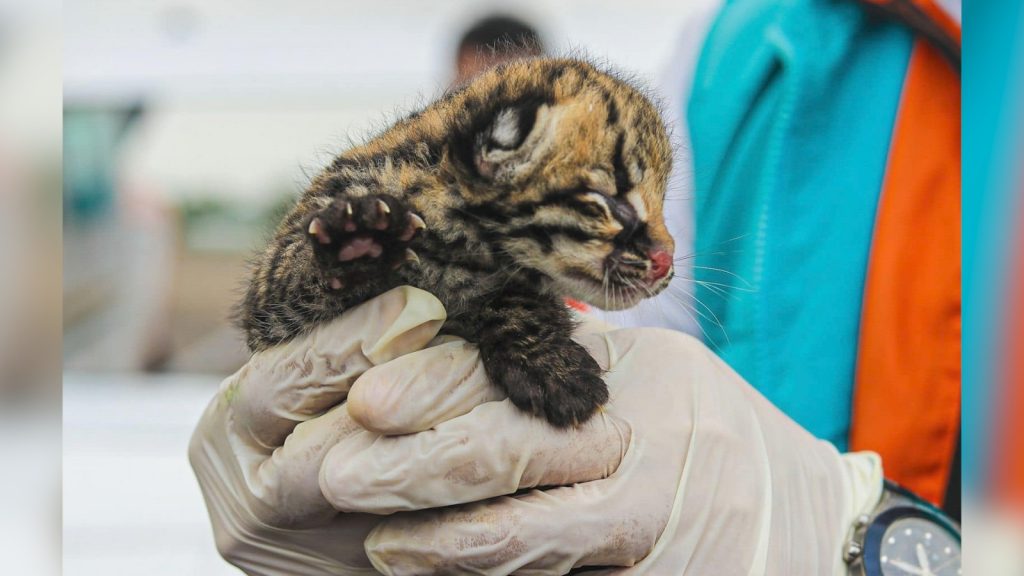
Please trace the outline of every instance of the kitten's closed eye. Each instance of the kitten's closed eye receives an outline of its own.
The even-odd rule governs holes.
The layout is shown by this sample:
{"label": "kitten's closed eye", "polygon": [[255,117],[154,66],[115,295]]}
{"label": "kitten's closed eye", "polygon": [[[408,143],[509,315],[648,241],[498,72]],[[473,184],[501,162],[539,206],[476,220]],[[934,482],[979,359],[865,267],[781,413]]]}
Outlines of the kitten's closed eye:
{"label": "kitten's closed eye", "polygon": [[587,218],[600,219],[606,219],[610,217],[611,213],[608,206],[609,199],[604,195],[599,192],[593,191],[589,191],[577,196],[574,205],[577,211],[583,216]]}

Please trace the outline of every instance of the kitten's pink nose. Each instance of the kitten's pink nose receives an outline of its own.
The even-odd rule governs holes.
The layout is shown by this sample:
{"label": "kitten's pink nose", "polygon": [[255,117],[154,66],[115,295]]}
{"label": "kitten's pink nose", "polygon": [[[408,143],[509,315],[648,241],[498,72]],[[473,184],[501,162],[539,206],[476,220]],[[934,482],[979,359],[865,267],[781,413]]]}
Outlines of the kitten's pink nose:
{"label": "kitten's pink nose", "polygon": [[648,282],[654,282],[660,280],[668,274],[672,267],[672,255],[664,249],[656,249],[651,251],[648,255],[651,261],[651,267],[648,273]]}

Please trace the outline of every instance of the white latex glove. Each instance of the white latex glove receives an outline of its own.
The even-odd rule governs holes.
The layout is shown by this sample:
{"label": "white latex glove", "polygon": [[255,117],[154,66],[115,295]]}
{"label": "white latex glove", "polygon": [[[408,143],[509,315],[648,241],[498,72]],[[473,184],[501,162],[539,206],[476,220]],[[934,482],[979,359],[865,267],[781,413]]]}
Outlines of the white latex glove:
{"label": "white latex glove", "polygon": [[[323,455],[341,440],[355,434],[365,434],[341,404],[354,380],[370,367],[423,347],[433,338],[446,317],[440,302],[424,291],[399,287],[346,313],[341,318],[287,344],[255,355],[242,369],[224,381],[194,432],[188,453],[208,507],[218,549],[224,557],[250,575],[297,575],[376,574],[364,553],[363,540],[380,518],[358,514],[339,514],[322,495],[318,481]],[[406,410],[431,410],[432,396],[404,401]]]}
{"label": "white latex glove", "polygon": [[[788,419],[696,340],[678,333],[655,329],[625,329],[579,337],[605,368],[612,398],[605,410],[577,429],[557,430],[500,400],[484,376],[474,348],[454,341],[410,354],[371,369],[352,387],[348,410],[365,428],[386,434],[420,432],[394,438],[363,431],[341,440],[324,458],[320,481],[325,496],[338,510],[385,514],[494,499],[474,504],[390,517],[371,532],[365,546],[373,565],[386,574],[562,574],[581,566],[633,567],[609,571],[650,574],[821,576],[846,573],[840,551],[852,520],[873,508],[881,493],[882,466],[874,454],[841,455]],[[438,403],[432,415],[422,412],[425,397]],[[581,483],[542,491],[521,489]]]}

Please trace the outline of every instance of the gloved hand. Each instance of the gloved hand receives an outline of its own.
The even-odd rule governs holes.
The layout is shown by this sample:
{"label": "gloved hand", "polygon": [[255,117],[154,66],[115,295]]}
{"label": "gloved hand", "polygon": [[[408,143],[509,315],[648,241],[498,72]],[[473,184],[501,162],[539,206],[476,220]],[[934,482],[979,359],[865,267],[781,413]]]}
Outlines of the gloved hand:
{"label": "gloved hand", "polygon": [[[386,574],[562,574],[581,566],[633,567],[625,572],[659,575],[681,574],[815,576],[846,573],[840,551],[852,520],[873,508],[881,493],[881,464],[874,454],[839,455],[831,445],[815,439],[772,406],[699,342],[678,333],[654,329],[601,330],[578,338],[608,371],[606,378],[613,398],[604,411],[576,429],[558,430],[500,400],[486,379],[473,348],[456,341],[422,350],[366,371],[349,395],[349,414],[370,431],[348,435],[325,455],[319,483],[328,501],[339,510],[380,514],[442,507],[461,502],[466,505],[389,517],[369,533],[365,547],[374,566]],[[563,486],[546,490],[518,491],[551,484]],[[429,414],[423,411],[427,399],[435,403]]]}
{"label": "gloved hand", "polygon": [[[433,338],[446,317],[442,306],[433,296],[413,288],[397,288],[344,314],[341,318],[283,346],[255,354],[243,368],[223,382],[219,392],[205,412],[191,440],[189,455],[208,507],[218,548],[225,558],[249,574],[291,576],[353,574],[376,574],[366,558],[362,541],[380,518],[361,514],[339,514],[322,495],[318,480],[322,458],[339,440],[366,432],[353,422],[343,402],[353,381],[369,367],[423,347]],[[427,410],[433,396],[405,400],[406,410]]]}

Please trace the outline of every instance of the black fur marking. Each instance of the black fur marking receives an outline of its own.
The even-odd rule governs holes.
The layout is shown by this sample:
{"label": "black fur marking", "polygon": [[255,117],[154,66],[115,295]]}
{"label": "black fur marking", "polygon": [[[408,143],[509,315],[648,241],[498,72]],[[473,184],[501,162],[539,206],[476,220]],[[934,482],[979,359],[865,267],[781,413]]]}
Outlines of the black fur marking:
{"label": "black fur marking", "polygon": [[544,253],[550,253],[553,249],[553,239],[551,234],[544,229],[536,225],[532,225],[519,229],[510,231],[504,235],[508,237],[526,238],[538,243]]}
{"label": "black fur marking", "polygon": [[515,148],[519,148],[523,143],[530,133],[535,125],[537,113],[539,108],[544,102],[543,100],[538,98],[519,107],[518,124],[518,140],[515,145]]}
{"label": "black fur marking", "polygon": [[491,227],[498,225],[507,224],[510,219],[513,215],[494,204],[476,206],[450,209],[448,213],[452,218],[462,221],[471,226],[478,229],[482,227]]}
{"label": "black fur marking", "polygon": [[560,80],[565,73],[567,69],[559,67],[549,69],[547,76],[547,80],[548,84],[552,86]]}
{"label": "black fur marking", "polygon": [[346,156],[338,156],[333,161],[330,166],[329,170],[334,171],[339,171],[345,169],[356,169],[360,167],[360,162],[354,158]]}
{"label": "black fur marking", "polygon": [[633,185],[629,177],[628,171],[625,165],[624,150],[624,145],[625,133],[620,133],[616,141],[612,162],[613,162],[613,171],[615,182],[616,194],[621,196],[627,193],[632,189]]}
{"label": "black fur marking", "polygon": [[617,124],[619,120],[619,112],[618,107],[614,100],[609,95],[606,99],[608,109],[607,124],[610,126]]}
{"label": "black fur marking", "polygon": [[509,230],[506,234],[511,237],[530,238],[535,240],[543,246],[548,246],[547,250],[550,250],[553,238],[560,235],[565,236],[577,241],[582,242],[593,239],[592,235],[581,229],[569,226],[561,226],[534,224],[527,224],[527,225]]}

